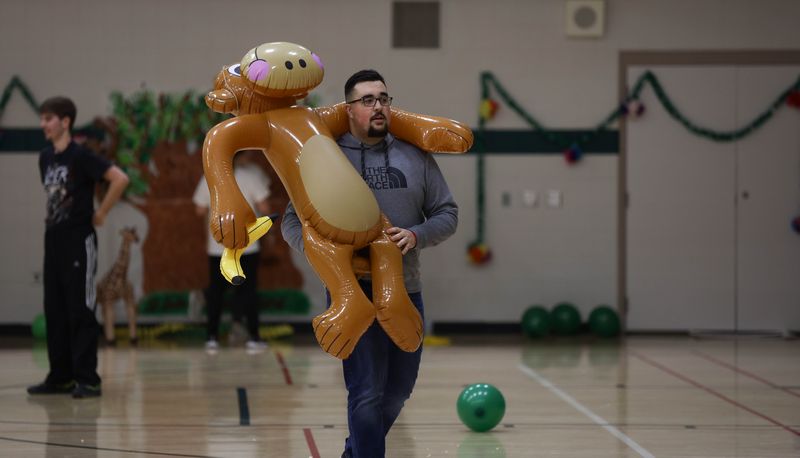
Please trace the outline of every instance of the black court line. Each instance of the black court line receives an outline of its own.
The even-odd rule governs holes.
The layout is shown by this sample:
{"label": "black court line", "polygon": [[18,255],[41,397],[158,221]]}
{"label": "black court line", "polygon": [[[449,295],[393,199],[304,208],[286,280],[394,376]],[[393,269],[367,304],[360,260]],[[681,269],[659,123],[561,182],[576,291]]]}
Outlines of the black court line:
{"label": "black court line", "polygon": [[250,425],[250,417],[246,389],[243,387],[238,387],[237,390],[238,401],[240,421],[239,425],[246,426]]}
{"label": "black court line", "polygon": [[85,449],[103,451],[110,451],[135,454],[182,457],[203,458],[217,458],[209,455],[197,455],[163,452],[125,449],[110,448],[104,447],[97,447],[45,441],[38,441],[5,437],[0,436],[0,440],[22,443],[70,448]]}

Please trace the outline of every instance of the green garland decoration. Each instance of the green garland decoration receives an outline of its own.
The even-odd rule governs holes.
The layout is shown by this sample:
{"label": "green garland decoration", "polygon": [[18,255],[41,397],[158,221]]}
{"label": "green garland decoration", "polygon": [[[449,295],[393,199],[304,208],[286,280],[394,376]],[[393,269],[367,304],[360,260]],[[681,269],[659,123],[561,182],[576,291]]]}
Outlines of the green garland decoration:
{"label": "green garland decoration", "polygon": [[[486,151],[485,132],[485,125],[488,117],[480,115],[479,120],[478,135],[476,135],[473,150],[477,153],[476,174],[476,187],[477,191],[476,200],[477,211],[476,232],[476,239],[469,244],[467,248],[468,259],[472,264],[479,265],[488,263],[491,258],[491,254],[485,242],[485,155]],[[488,77],[492,77],[490,73],[484,72],[481,76],[481,101],[489,100],[489,86],[486,82]]]}
{"label": "green garland decoration", "polygon": [[649,83],[654,91],[660,103],[673,119],[680,123],[689,131],[699,136],[718,142],[729,142],[736,141],[749,135],[761,127],[772,118],[776,111],[782,107],[793,92],[800,90],[800,77],[791,85],[779,94],[776,98],[765,110],[746,125],[738,129],[730,131],[718,131],[698,126],[685,117],[674,104],[655,75],[647,70],[637,81],[631,93],[626,100],[638,100],[645,84]]}
{"label": "green garland decoration", "polygon": [[[481,96],[481,103],[494,102],[490,97],[490,88],[494,90],[505,105],[526,121],[532,129],[543,133],[545,137],[554,147],[554,152],[569,148],[568,161],[573,162],[579,158],[583,145],[589,142],[600,132],[608,131],[611,125],[620,118],[628,114],[628,106],[634,102],[638,103],[642,92],[647,84],[652,88],[659,102],[671,117],[695,135],[717,142],[730,142],[740,140],[762,127],[787,101],[796,103],[800,89],[800,77],[782,92],[768,105],[766,109],[743,127],[729,131],[719,131],[700,126],[688,119],[675,105],[654,73],[646,71],[637,80],[632,89],[618,106],[611,111],[593,130],[578,137],[550,130],[519,105],[491,72],[486,71],[480,74]],[[478,156],[476,169],[477,181],[476,202],[477,206],[476,239],[468,245],[468,253],[475,264],[485,263],[491,255],[485,241],[485,164],[484,157],[486,153],[485,134],[486,123],[492,117],[484,112],[479,116],[478,129],[474,150]],[[479,255],[478,248],[485,254],[483,260]]]}
{"label": "green garland decoration", "polygon": [[0,121],[2,117],[14,91],[15,90],[19,91],[24,99],[35,113],[39,114],[39,105],[29,89],[18,76],[14,75],[4,89],[2,95],[0,98]]}

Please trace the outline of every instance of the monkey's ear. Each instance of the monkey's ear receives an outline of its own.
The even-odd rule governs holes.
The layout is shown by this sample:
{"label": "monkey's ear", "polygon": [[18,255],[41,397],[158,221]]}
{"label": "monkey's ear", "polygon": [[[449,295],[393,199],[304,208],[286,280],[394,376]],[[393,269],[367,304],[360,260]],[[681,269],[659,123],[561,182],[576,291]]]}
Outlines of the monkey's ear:
{"label": "monkey's ear", "polygon": [[215,112],[225,114],[234,113],[237,107],[237,103],[235,94],[227,89],[218,89],[208,93],[205,98],[205,102],[208,107]]}

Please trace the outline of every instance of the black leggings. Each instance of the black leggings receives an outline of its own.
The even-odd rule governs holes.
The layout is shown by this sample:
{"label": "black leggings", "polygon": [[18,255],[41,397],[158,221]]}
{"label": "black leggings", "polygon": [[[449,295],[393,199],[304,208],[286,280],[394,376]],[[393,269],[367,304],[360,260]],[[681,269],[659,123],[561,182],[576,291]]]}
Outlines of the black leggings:
{"label": "black leggings", "polygon": [[207,339],[218,339],[220,321],[222,312],[224,293],[230,288],[234,288],[234,295],[232,305],[232,315],[234,320],[239,320],[243,314],[246,315],[248,332],[252,340],[259,340],[259,325],[257,288],[258,280],[257,276],[259,259],[259,253],[241,255],[240,262],[246,278],[245,282],[238,286],[234,286],[227,282],[220,272],[220,256],[209,256],[209,285],[205,292],[207,311]]}

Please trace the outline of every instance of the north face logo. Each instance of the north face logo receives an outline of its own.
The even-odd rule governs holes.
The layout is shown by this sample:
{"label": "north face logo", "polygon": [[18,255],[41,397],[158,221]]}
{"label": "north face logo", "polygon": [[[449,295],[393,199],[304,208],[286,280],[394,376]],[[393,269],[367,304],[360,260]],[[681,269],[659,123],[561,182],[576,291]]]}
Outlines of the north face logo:
{"label": "north face logo", "polygon": [[407,188],[407,181],[405,176],[400,170],[393,167],[366,167],[364,179],[370,188],[370,189],[381,190],[390,189]]}

